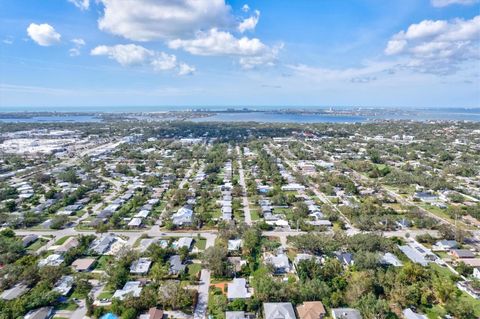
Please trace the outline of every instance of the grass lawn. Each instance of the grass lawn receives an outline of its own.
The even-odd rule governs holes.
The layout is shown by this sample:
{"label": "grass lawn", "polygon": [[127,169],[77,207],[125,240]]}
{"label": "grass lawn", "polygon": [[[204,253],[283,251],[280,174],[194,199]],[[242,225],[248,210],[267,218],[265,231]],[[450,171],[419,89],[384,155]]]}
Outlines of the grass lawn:
{"label": "grass lawn", "polygon": [[205,250],[206,246],[206,239],[204,238],[196,238],[195,240],[194,247],[195,247],[200,250]]}
{"label": "grass lawn", "polygon": [[55,245],[61,245],[65,243],[68,238],[73,237],[71,236],[65,236],[61,238],[55,242]]}
{"label": "grass lawn", "polygon": [[60,303],[57,307],[56,309],[59,310],[66,310],[73,311],[77,309],[78,307],[78,306],[74,301],[69,299],[68,301],[64,303]]}
{"label": "grass lawn", "polygon": [[34,242],[34,243],[29,246],[28,246],[26,250],[29,252],[34,252],[41,248],[44,244],[45,245],[48,241],[44,239],[39,239]]}
{"label": "grass lawn", "polygon": [[105,270],[109,267],[110,263],[110,262],[113,258],[113,256],[102,255],[98,260],[97,263],[96,270]]}
{"label": "grass lawn", "polygon": [[194,264],[189,264],[187,267],[188,274],[191,275],[197,275],[201,270],[201,264],[197,264],[193,263]]}
{"label": "grass lawn", "polygon": [[105,287],[105,289],[98,295],[98,299],[109,299],[113,296],[114,292],[114,290],[107,287]]}
{"label": "grass lawn", "polygon": [[251,213],[251,217],[252,221],[256,221],[260,219],[259,210],[257,209],[251,209],[250,212]]}

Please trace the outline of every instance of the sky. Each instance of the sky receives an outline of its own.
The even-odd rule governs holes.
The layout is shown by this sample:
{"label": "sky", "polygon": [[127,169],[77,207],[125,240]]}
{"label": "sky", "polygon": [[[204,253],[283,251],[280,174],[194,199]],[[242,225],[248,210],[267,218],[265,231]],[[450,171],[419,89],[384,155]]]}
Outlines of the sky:
{"label": "sky", "polygon": [[0,112],[17,106],[41,111],[48,108],[110,107],[175,106],[308,107],[322,106],[387,107],[407,108],[414,107],[480,107],[480,0],[248,0],[242,1],[202,0],[0,0]]}

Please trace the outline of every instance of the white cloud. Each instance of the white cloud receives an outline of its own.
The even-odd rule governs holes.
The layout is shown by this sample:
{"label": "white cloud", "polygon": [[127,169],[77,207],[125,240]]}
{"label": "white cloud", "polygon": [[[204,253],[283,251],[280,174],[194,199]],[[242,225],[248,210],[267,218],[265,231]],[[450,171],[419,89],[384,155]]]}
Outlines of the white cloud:
{"label": "white cloud", "polygon": [[140,41],[145,41],[183,37],[189,37],[194,35],[196,31],[208,29],[216,27],[224,27],[230,25],[233,21],[231,14],[231,8],[226,4],[224,0],[98,0],[104,7],[104,11],[103,15],[98,22],[100,29],[131,40]]}
{"label": "white cloud", "polygon": [[70,41],[76,45],[76,46],[80,46],[80,47],[85,45],[86,44],[84,40],[80,38],[75,38]]}
{"label": "white cloud", "polygon": [[84,40],[80,38],[75,38],[70,41],[74,44],[74,47],[70,49],[69,48],[69,52],[70,56],[79,56],[81,53],[81,48],[86,44]]}
{"label": "white cloud", "polygon": [[242,11],[246,13],[249,12],[250,8],[248,4],[244,4],[242,7]]}
{"label": "white cloud", "polygon": [[196,70],[195,67],[189,65],[184,63],[181,63],[179,66],[178,76],[179,75],[189,75],[193,74]]}
{"label": "white cloud", "polygon": [[[108,56],[109,58],[114,60],[123,66],[141,66],[139,65],[149,66],[156,71],[162,71],[177,70],[179,75],[191,74],[195,69],[184,63],[179,63],[175,55],[170,55],[166,53],[147,49],[142,46],[131,44],[124,45],[107,46],[103,45],[99,46],[91,50],[91,55],[98,56]],[[188,73],[187,70],[191,70]]]}
{"label": "white cloud", "polygon": [[444,7],[455,4],[464,5],[471,5],[480,1],[478,0],[431,0],[431,4],[435,7]]}
{"label": "white cloud", "polygon": [[254,30],[259,20],[260,16],[260,11],[256,10],[255,11],[255,15],[252,16],[243,20],[238,26],[238,28],[239,32],[243,33],[248,30]]}
{"label": "white cloud", "polygon": [[207,32],[198,32],[196,38],[188,40],[177,39],[168,42],[168,46],[173,49],[182,49],[194,55],[209,56],[237,56],[241,57],[240,62],[241,65],[248,68],[256,65],[267,64],[272,64],[282,46],[272,48],[262,43],[259,39],[255,38],[251,39],[247,37],[237,38],[228,32],[212,29]]}
{"label": "white cloud", "polygon": [[41,46],[50,46],[60,42],[61,36],[58,32],[56,32],[54,28],[48,24],[39,24],[31,23],[27,29],[27,32],[31,39]]}
{"label": "white cloud", "polygon": [[9,45],[13,44],[14,42],[14,40],[12,36],[8,36],[2,40],[3,43]]}
{"label": "white cloud", "polygon": [[68,0],[68,2],[69,2],[75,5],[75,6],[83,11],[84,10],[88,10],[89,8],[90,3],[89,0]]}
{"label": "white cloud", "polygon": [[403,56],[409,58],[404,66],[422,72],[438,74],[447,74],[454,73],[463,62],[480,59],[480,16],[476,16],[470,20],[456,19],[451,21],[439,20],[437,21],[425,20],[417,24],[410,25],[406,31],[401,31],[394,35],[388,43],[385,49],[385,54],[392,56]]}

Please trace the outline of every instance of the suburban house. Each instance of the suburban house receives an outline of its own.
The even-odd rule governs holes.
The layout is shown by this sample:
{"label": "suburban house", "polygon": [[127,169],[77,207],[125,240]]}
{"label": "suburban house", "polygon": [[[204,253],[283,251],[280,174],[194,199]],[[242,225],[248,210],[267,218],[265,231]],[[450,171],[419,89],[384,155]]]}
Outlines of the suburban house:
{"label": "suburban house", "polygon": [[193,241],[194,240],[190,237],[182,237],[173,243],[173,248],[175,249],[179,249],[184,247],[190,249],[192,245]]}
{"label": "suburban house", "polygon": [[234,278],[232,282],[228,284],[227,293],[227,297],[229,300],[240,299],[246,299],[251,297],[251,293],[248,290],[247,286],[246,279],[242,278]]}
{"label": "suburban house", "polygon": [[240,250],[240,249],[242,245],[242,240],[240,239],[236,239],[234,240],[228,240],[228,251],[233,252],[231,251],[236,251]]}
{"label": "suburban house", "polygon": [[139,319],[162,319],[164,315],[164,314],[163,310],[161,310],[155,307],[151,308],[150,308],[147,314],[144,314],[140,315]]}
{"label": "suburban house", "polygon": [[358,310],[350,308],[333,308],[332,311],[332,318],[335,319],[360,319],[362,318],[360,313]]}
{"label": "suburban house", "polygon": [[192,208],[187,206],[182,206],[176,213],[171,216],[172,223],[177,226],[179,226],[190,225],[193,221],[193,212]]}
{"label": "suburban house", "polygon": [[283,253],[276,255],[274,255],[270,253],[266,253],[264,257],[265,263],[269,265],[273,266],[275,273],[280,274],[287,273],[291,271],[291,267],[287,255],[283,254]]}
{"label": "suburban house", "polygon": [[139,259],[133,262],[130,267],[130,273],[134,274],[138,274],[143,275],[147,273],[148,273],[149,270],[152,263],[151,259],[149,258],[139,258]]}
{"label": "suburban house", "polygon": [[53,307],[43,307],[41,308],[35,309],[28,312],[24,317],[24,319],[48,319],[52,317],[53,315]]}
{"label": "suburban house", "polygon": [[264,303],[263,305],[264,315],[264,319],[296,319],[296,317],[294,309],[291,303],[287,302],[282,302],[278,303]]}
{"label": "suburban house", "polygon": [[321,301],[311,301],[309,302],[305,302],[302,304],[297,306],[297,311],[299,318],[300,319],[321,319],[325,317],[326,313],[325,309]]}
{"label": "suburban house", "polygon": [[115,292],[112,298],[117,298],[121,300],[122,300],[128,295],[130,295],[134,297],[139,297],[142,289],[140,285],[140,281],[130,281],[126,282],[123,288],[115,291]]}
{"label": "suburban house", "polygon": [[470,258],[475,258],[475,254],[469,250],[463,249],[452,249],[451,248],[450,253],[453,257],[457,259]]}
{"label": "suburban house", "polygon": [[79,258],[73,262],[71,266],[78,272],[87,272],[93,269],[93,267],[96,261],[96,259],[92,258]]}
{"label": "suburban house", "polygon": [[380,262],[381,264],[386,265],[391,265],[395,267],[399,267],[403,266],[403,264],[394,254],[387,252],[381,257]]}
{"label": "suburban house", "polygon": [[56,253],[60,254],[65,253],[71,249],[77,247],[79,244],[79,242],[77,238],[75,237],[69,237],[64,243],[60,245],[55,249],[55,253]]}
{"label": "suburban house", "polygon": [[184,272],[186,268],[186,265],[182,263],[181,257],[178,255],[174,255],[169,258],[170,269],[169,267],[169,274],[174,275],[178,275]]}
{"label": "suburban house", "polygon": [[451,249],[455,249],[458,247],[458,243],[454,240],[441,240],[434,243],[436,244],[432,246],[432,250],[435,251],[450,251]]}
{"label": "suburban house", "polygon": [[225,319],[245,319],[247,318],[244,311],[229,311],[225,312]]}
{"label": "suburban house", "polygon": [[402,312],[405,319],[427,319],[427,316],[416,313],[411,309],[409,308],[405,309]]}
{"label": "suburban house", "polygon": [[115,237],[109,234],[106,234],[95,240],[93,242],[90,247],[90,248],[95,254],[102,255],[107,252],[110,248],[111,245],[116,241]]}
{"label": "suburban house", "polygon": [[74,280],[73,276],[70,276],[66,275],[68,276],[62,276],[55,285],[53,289],[53,291],[60,293],[60,295],[65,296],[67,296],[71,291],[73,287],[74,281]]}
{"label": "suburban house", "polygon": [[22,284],[16,284],[15,286],[9,289],[3,291],[1,295],[0,296],[1,299],[9,301],[17,298],[29,291],[29,289],[26,285]]}

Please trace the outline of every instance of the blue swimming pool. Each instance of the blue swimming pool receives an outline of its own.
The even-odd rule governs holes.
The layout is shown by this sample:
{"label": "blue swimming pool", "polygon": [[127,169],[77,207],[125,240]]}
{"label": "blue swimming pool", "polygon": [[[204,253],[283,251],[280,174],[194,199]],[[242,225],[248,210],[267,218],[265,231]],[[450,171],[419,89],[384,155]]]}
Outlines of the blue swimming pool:
{"label": "blue swimming pool", "polygon": [[118,317],[112,313],[108,313],[104,315],[99,319],[118,319]]}

